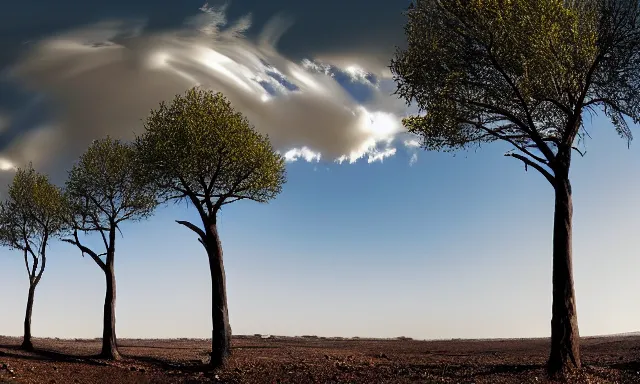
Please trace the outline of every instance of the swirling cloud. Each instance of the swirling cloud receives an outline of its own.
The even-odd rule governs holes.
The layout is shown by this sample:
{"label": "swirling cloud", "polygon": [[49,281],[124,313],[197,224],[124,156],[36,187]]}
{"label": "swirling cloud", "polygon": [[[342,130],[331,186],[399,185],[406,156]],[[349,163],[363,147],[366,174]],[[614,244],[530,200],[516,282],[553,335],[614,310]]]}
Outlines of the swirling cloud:
{"label": "swirling cloud", "polygon": [[8,164],[24,164],[28,161],[50,173],[66,168],[91,141],[107,134],[129,140],[142,129],[142,121],[152,108],[195,85],[223,92],[237,109],[243,112],[260,132],[268,133],[273,143],[290,162],[299,159],[311,161],[327,160],[352,163],[358,160],[380,161],[396,153],[394,139],[404,131],[400,120],[407,108],[392,95],[393,83],[386,69],[375,62],[351,61],[336,56],[333,61],[312,59],[295,62],[278,53],[277,43],[291,21],[275,17],[255,40],[243,36],[251,26],[251,17],[247,15],[233,22],[227,20],[224,9],[205,6],[179,30],[146,33],[142,21],[106,21],[34,42],[28,52],[16,62],[9,73],[12,80],[38,97],[22,114],[41,116],[38,122],[9,127],[22,133],[6,144],[0,156]]}

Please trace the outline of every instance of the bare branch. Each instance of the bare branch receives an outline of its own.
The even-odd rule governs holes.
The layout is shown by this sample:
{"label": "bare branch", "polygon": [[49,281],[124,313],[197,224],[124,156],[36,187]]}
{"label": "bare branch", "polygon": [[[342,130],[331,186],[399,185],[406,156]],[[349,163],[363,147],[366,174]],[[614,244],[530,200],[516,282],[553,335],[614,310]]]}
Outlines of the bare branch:
{"label": "bare branch", "polygon": [[574,150],[582,157],[584,157],[586,153],[586,151],[583,152],[578,149],[577,147],[573,146],[574,147],[570,147]]}
{"label": "bare branch", "polygon": [[77,229],[74,233],[74,239],[62,239],[62,241],[75,245],[80,249],[83,254],[85,253],[92,257],[92,258],[105,273],[107,269],[105,264],[94,251],[80,243],[77,233]]}
{"label": "bare branch", "polygon": [[477,128],[483,130],[488,134],[498,139],[503,140],[508,142],[512,145],[518,150],[524,153],[528,156],[532,158],[541,163],[548,164],[548,161],[540,157],[535,155],[528,150],[523,146],[515,142],[513,138],[508,135],[502,135],[492,129],[486,127],[482,124],[473,121],[463,120],[462,122],[473,125]]}
{"label": "bare branch", "polygon": [[251,199],[245,196],[230,196],[220,205],[223,206],[240,200],[247,199]]}
{"label": "bare branch", "polygon": [[203,230],[199,228],[195,225],[187,221],[177,220],[176,221],[177,223],[183,225],[188,228],[190,229],[200,236],[200,237],[203,241],[206,237],[206,236]]}
{"label": "bare branch", "polygon": [[558,101],[554,99],[546,98],[540,100],[543,101],[550,102],[553,104],[557,107],[563,112],[567,115],[570,116],[572,112],[571,111],[568,107]]}
{"label": "bare branch", "polygon": [[503,156],[513,157],[517,159],[522,161],[525,165],[525,171],[527,166],[531,166],[542,174],[551,184],[551,185],[555,187],[555,177],[541,166],[535,163],[529,159],[521,155],[512,153],[508,153]]}

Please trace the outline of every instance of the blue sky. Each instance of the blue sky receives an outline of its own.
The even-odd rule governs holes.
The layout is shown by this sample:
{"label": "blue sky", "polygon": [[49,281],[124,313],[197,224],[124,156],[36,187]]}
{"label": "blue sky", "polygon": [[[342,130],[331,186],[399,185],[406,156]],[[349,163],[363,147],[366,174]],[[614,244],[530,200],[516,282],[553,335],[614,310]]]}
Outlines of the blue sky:
{"label": "blue sky", "polygon": [[[389,84],[379,63],[402,41],[402,17],[393,16],[407,7],[404,1],[379,3],[350,2],[343,12],[332,12],[333,2],[307,10],[296,2],[233,2],[225,12],[230,21],[252,11],[253,26],[264,24],[275,12],[284,11],[296,21],[277,44],[281,56],[270,55],[271,63],[311,96],[287,105],[288,94],[273,97],[269,110],[283,110],[282,115],[252,109],[245,112],[258,121],[273,121],[288,128],[255,125],[271,134],[282,152],[308,147],[310,163],[302,158],[288,163],[288,181],[281,195],[270,204],[236,203],[224,209],[219,220],[225,260],[232,331],[237,334],[253,334],[441,338],[527,337],[549,335],[551,300],[551,249],[553,194],[545,179],[533,171],[525,172],[519,161],[501,156],[509,148],[498,143],[455,155],[418,151],[403,144],[408,138],[389,119],[409,113],[388,97]],[[638,230],[639,154],[634,142],[629,150],[605,119],[590,121],[586,157],[575,156],[571,175],[574,192],[574,263],[579,324],[582,335],[636,331],[640,312],[635,304],[640,285],[635,276],[640,267]],[[126,225],[116,247],[118,337],[208,337],[210,333],[210,280],[205,252],[189,230],[173,222],[177,219],[198,219],[186,205],[162,207],[150,220]],[[12,78],[3,89],[0,110],[8,121],[2,133],[0,157],[18,165],[30,160],[61,183],[66,169],[88,141],[107,133],[125,138],[133,128],[119,126],[145,117],[137,108],[119,114],[108,106],[117,101],[90,88],[98,73],[52,82],[66,69],[28,60],[29,49],[42,55],[52,53],[32,48],[2,56],[4,68],[26,67],[30,79]],[[66,243],[52,243],[47,268],[36,293],[33,320],[33,335],[52,337],[100,337],[105,278],[94,262]],[[5,46],[17,47],[23,36],[50,38],[55,30],[113,18],[150,16],[151,28],[179,27],[185,18],[197,14],[200,3],[141,5],[131,9],[115,1],[90,7],[61,1],[59,18],[46,11],[35,17],[25,2],[15,5],[17,18],[4,26],[16,38]],[[28,281],[20,253],[2,249],[0,253],[0,334],[21,335]],[[335,78],[313,78],[321,88],[308,87],[287,68],[307,57],[318,66],[332,64]],[[379,112],[372,126],[346,119],[324,121],[306,102],[325,112],[332,112],[334,98],[355,111],[364,106],[364,120]],[[91,113],[114,118],[108,126],[78,126],[87,120],[73,103],[96,93],[92,103],[104,102]],[[105,60],[99,62],[114,88],[103,91],[128,97],[117,84],[131,74]],[[152,94],[150,68],[135,67],[134,85],[151,91],[129,90],[136,98]],[[257,57],[253,45],[241,51],[222,41],[213,46],[235,60]],[[376,86],[354,78],[348,68],[354,64],[376,74]],[[202,81],[192,63],[183,57],[170,70],[183,70]],[[229,91],[241,106],[255,105],[224,82],[212,83]],[[191,53],[184,41],[173,41],[169,51],[175,57]],[[143,41],[125,51],[144,57]],[[333,159],[353,153],[357,161],[337,163]],[[386,31],[387,41],[365,32]],[[85,36],[105,29],[93,28],[73,36]],[[12,172],[6,170],[0,178],[6,185]],[[82,56],[73,62],[90,63],[93,59]],[[370,21],[370,26],[355,22],[357,16]],[[260,37],[249,28],[247,39]]]}

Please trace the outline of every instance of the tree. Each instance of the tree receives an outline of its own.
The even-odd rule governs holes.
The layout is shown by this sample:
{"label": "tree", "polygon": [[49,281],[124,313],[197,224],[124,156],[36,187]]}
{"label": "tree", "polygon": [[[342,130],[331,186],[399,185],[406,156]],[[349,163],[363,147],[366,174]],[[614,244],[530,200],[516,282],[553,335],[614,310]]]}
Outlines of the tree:
{"label": "tree", "polygon": [[579,338],[572,270],[572,203],[569,173],[573,150],[583,156],[578,144],[588,135],[584,125],[584,115],[603,112],[610,120],[620,136],[630,141],[632,136],[628,120],[640,121],[640,16],[638,0],[416,0],[409,8],[405,33],[408,46],[397,50],[390,67],[397,85],[396,93],[407,102],[417,105],[421,113],[402,121],[409,131],[420,136],[426,150],[454,150],[477,144],[502,140],[514,147],[507,154],[542,174],[555,190],[555,204],[553,246],[551,349],[547,370],[553,375],[580,367]]}
{"label": "tree", "polygon": [[265,203],[274,198],[280,193],[285,180],[284,158],[273,149],[267,136],[257,133],[242,114],[236,111],[222,94],[195,88],[175,97],[171,104],[161,103],[158,109],[151,112],[145,123],[145,132],[135,141],[147,173],[154,179],[163,199],[185,200],[193,205],[198,212],[200,225],[186,221],[176,221],[196,233],[208,256],[212,283],[212,343],[211,366],[215,367],[223,365],[230,352],[231,330],[228,317],[225,276],[222,249],[218,231],[217,218],[222,207],[239,200],[251,200]]}
{"label": "tree", "polygon": [[[157,205],[154,192],[141,173],[137,161],[136,152],[132,145],[108,137],[101,140],[95,140],[71,170],[66,185],[66,195],[70,209],[68,220],[70,234],[63,241],[73,244],[79,248],[83,255],[88,254],[105,274],[106,286],[103,320],[103,336],[101,357],[114,360],[119,359],[120,355],[117,348],[115,328],[116,283],[114,266],[116,238],[116,231],[120,231],[120,224],[128,220],[139,220],[149,217]],[[102,252],[90,248],[81,242],[78,232],[88,235],[98,233],[104,247]]]}
{"label": "tree", "polygon": [[60,234],[65,206],[62,193],[59,188],[50,183],[46,175],[37,173],[30,164],[27,169],[18,169],[8,190],[8,198],[0,204],[0,242],[8,247],[22,251],[29,279],[29,286],[24,326],[24,335],[23,342],[21,347],[26,350],[33,350],[33,345],[31,339],[31,321],[35,290],[40,281],[46,265],[46,251],[50,240]]}

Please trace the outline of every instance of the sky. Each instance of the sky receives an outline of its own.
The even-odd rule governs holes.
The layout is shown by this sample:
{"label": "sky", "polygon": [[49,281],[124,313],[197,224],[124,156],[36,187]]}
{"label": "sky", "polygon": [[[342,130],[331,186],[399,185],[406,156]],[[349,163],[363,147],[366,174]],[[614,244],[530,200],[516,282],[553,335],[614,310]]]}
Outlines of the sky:
{"label": "sky", "polygon": [[[410,1],[234,1],[229,3],[173,2],[86,2],[12,2],[0,16],[0,186],[10,183],[14,166],[32,165],[61,186],[70,166],[92,140],[108,135],[127,140],[143,129],[141,121],[153,107],[194,85],[222,91],[287,159],[288,181],[279,197],[268,204],[239,202],[223,208],[219,221],[226,271],[231,328],[234,334],[255,334],[384,337],[406,336],[421,339],[542,337],[550,335],[553,190],[533,169],[526,173],[520,161],[502,156],[509,147],[497,143],[457,154],[422,151],[399,123],[402,117],[417,112],[391,94],[395,88],[387,68],[396,46],[403,46],[403,13]],[[640,154],[634,141],[628,147],[603,117],[587,122],[586,156],[575,156],[571,173],[574,195],[574,269],[580,334],[595,335],[637,331],[640,318],[637,302],[640,239],[639,230]],[[124,225],[116,243],[117,336],[128,338],[205,338],[211,334],[211,285],[205,252],[191,231],[175,223],[179,219],[198,220],[194,211],[183,204],[160,207],[149,220]],[[35,337],[92,338],[101,336],[105,278],[96,264],[68,243],[52,242],[47,267],[36,292],[32,324]],[[21,336],[29,280],[19,251],[0,249],[0,334]]]}

